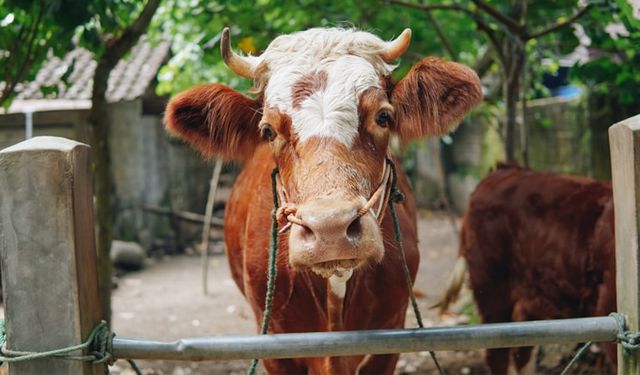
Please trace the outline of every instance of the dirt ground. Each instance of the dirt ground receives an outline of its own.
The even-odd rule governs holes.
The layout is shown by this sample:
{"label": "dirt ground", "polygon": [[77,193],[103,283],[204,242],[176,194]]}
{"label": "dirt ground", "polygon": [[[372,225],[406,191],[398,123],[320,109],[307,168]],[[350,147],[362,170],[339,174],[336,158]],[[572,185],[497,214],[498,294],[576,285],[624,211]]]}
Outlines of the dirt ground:
{"label": "dirt ground", "polygon": [[[209,265],[208,295],[203,294],[200,256],[193,254],[149,259],[143,271],[127,273],[121,277],[113,295],[113,328],[118,337],[170,341],[180,338],[225,335],[255,335],[256,327],[251,310],[232,281],[223,255],[213,255]],[[415,287],[420,295],[419,304],[426,327],[449,325],[465,322],[470,317],[462,313],[442,317],[428,307],[436,300],[445,284],[457,255],[457,236],[450,218],[442,213],[421,212],[419,223],[419,233],[421,253],[421,264]],[[166,375],[245,374],[250,361],[216,361],[194,362],[156,361],[136,361],[144,375]],[[484,374],[481,351],[460,352],[437,352],[438,357],[447,374]],[[437,374],[436,367],[427,352],[403,354],[397,366],[396,374]],[[111,373],[117,375],[135,374],[124,360],[119,360],[110,369]],[[551,367],[538,367],[534,374],[560,373]],[[414,313],[407,311],[407,327],[416,327]],[[468,290],[458,305],[472,306]],[[600,372],[587,370],[578,373],[596,373]]]}

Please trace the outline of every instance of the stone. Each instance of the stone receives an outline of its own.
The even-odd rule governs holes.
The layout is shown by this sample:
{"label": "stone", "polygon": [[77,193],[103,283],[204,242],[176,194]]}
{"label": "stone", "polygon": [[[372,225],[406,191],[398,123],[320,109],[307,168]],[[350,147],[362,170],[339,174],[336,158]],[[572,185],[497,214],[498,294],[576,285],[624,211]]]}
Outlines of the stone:
{"label": "stone", "polygon": [[133,271],[142,269],[144,266],[144,262],[146,257],[146,253],[140,244],[133,242],[129,242],[114,240],[111,247],[111,259],[114,265],[125,270]]}

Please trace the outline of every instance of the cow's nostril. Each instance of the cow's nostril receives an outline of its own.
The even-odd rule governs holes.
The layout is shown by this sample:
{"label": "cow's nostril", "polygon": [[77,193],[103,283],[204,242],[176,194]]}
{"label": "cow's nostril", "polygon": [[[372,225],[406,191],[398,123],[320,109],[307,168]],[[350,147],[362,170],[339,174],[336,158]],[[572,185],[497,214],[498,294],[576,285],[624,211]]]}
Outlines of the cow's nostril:
{"label": "cow's nostril", "polygon": [[301,240],[307,243],[312,243],[316,241],[316,236],[312,230],[308,227],[305,225],[300,224],[301,229],[300,234],[300,236]]}
{"label": "cow's nostril", "polygon": [[360,217],[356,217],[350,225],[348,226],[346,234],[347,234],[347,238],[351,241],[356,241],[360,239],[362,235],[362,226]]}

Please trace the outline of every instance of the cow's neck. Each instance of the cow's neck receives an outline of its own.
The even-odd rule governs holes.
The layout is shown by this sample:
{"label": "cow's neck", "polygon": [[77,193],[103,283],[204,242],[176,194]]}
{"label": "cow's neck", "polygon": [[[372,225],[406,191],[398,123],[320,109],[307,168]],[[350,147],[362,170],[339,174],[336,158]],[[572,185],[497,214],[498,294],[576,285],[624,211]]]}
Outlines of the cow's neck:
{"label": "cow's neck", "polygon": [[327,307],[328,329],[330,331],[340,331],[344,330],[343,313],[344,297],[345,299],[347,288],[347,283],[352,275],[352,270],[346,270],[329,278],[327,287],[328,291],[327,296]]}

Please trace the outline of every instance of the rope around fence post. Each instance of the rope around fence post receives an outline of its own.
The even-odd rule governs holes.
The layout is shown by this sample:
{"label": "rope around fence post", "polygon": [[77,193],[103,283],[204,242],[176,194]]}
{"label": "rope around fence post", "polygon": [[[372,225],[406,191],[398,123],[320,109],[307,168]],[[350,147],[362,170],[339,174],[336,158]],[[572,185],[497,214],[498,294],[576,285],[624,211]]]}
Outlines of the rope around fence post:
{"label": "rope around fence post", "polygon": [[[0,365],[3,363],[13,363],[46,358],[56,357],[61,359],[83,361],[95,364],[101,364],[112,365],[115,360],[112,354],[114,333],[110,331],[105,321],[101,321],[89,334],[86,340],[79,344],[52,350],[40,352],[28,351],[20,351],[10,350],[6,348],[7,341],[6,340],[5,321],[0,319]],[[141,372],[133,360],[127,359],[131,367],[137,375],[141,375]],[[71,352],[79,351],[87,349],[90,354],[86,355],[70,355]]]}
{"label": "rope around fence post", "polygon": [[631,352],[640,349],[640,332],[634,332],[627,330],[626,326],[626,322],[624,316],[618,313],[611,313],[610,316],[613,316],[618,324],[618,333],[617,337],[618,341],[623,347],[625,355]]}
{"label": "rope around fence post", "polygon": [[[268,266],[267,289],[265,299],[265,304],[260,334],[267,334],[272,310],[273,299],[277,274],[276,260],[278,249],[278,228],[277,213],[279,206],[277,190],[277,182],[276,177],[280,170],[277,167],[272,170],[271,175],[273,202],[274,208],[271,216],[272,220],[271,237]],[[257,358],[252,360],[251,364],[247,372],[250,375],[254,375],[259,361]]]}
{"label": "rope around fence post", "polygon": [[[615,312],[608,315],[615,318],[618,326],[617,343],[621,344],[625,355],[629,355],[631,351],[634,351],[640,349],[640,332],[634,332],[627,330],[624,315]],[[593,342],[589,341],[584,344],[578,351],[576,354],[563,370],[562,375],[566,375],[570,369],[582,356],[586,350]]]}
{"label": "rope around fence post", "polygon": [[[92,330],[88,337],[83,343],[58,349],[43,352],[21,351],[10,350],[6,348],[6,340],[5,323],[3,319],[0,323],[0,363],[12,363],[38,359],[44,358],[57,357],[68,359],[86,361],[90,361],[94,363],[103,363],[108,362],[112,359],[111,352],[112,333],[107,328],[106,322],[102,321]],[[90,355],[81,356],[71,355],[69,353],[90,348],[94,349]]]}
{"label": "rope around fence post", "polygon": [[[58,349],[40,352],[10,350],[6,348],[6,340],[5,323],[3,319],[0,324],[0,363],[12,363],[44,358],[57,357],[68,359],[84,361],[89,361],[93,363],[111,363],[112,359],[111,351],[114,334],[110,332],[105,321],[101,321],[90,333],[88,337],[83,343]],[[91,354],[83,356],[70,355],[69,353],[86,349],[92,349]]]}
{"label": "rope around fence post", "polygon": [[[394,163],[389,159],[387,157],[386,161],[391,168],[392,176],[389,205],[390,213],[392,217],[396,243],[398,245],[405,281],[407,286],[412,307],[419,327],[424,329],[424,326],[421,315],[413,288],[413,284],[408,267],[405,254],[400,227],[396,212],[393,204],[404,202],[404,195],[397,187],[397,174]],[[440,374],[445,375],[446,373],[437,359],[435,352],[429,350],[429,353]]]}

